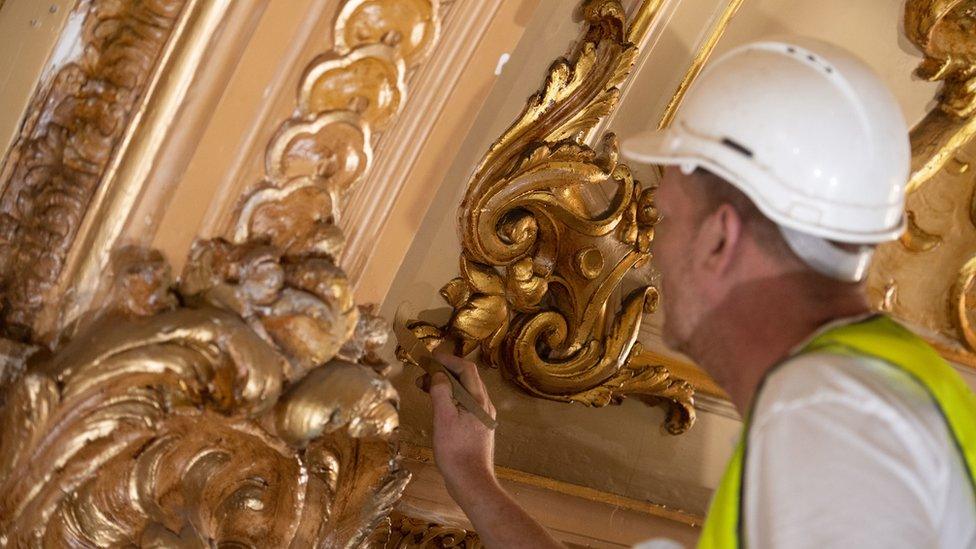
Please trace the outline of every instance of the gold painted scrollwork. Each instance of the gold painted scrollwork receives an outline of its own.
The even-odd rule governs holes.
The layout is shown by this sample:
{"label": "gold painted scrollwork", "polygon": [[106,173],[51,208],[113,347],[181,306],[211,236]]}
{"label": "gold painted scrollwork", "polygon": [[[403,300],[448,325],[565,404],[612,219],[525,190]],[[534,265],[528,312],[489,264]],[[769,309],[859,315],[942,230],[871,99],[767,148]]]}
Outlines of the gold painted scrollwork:
{"label": "gold painted scrollwork", "polygon": [[447,526],[411,517],[400,515],[394,515],[392,534],[390,538],[383,546],[387,549],[447,549],[451,548],[464,549],[481,549],[483,546],[478,535],[474,532],[458,527]]}
{"label": "gold painted scrollwork", "polygon": [[924,59],[915,73],[922,78],[943,83],[936,106],[911,132],[912,172],[907,201],[908,229],[898,243],[883,246],[878,249],[869,284],[878,307],[891,312],[928,332],[933,340],[951,358],[976,366],[976,327],[972,324],[976,303],[973,293],[976,251],[976,174],[970,167],[976,159],[976,0],[910,0],[905,6],[905,28],[907,36],[924,54]]}
{"label": "gold painted scrollwork", "polygon": [[0,546],[201,546],[228,544],[239,546],[309,546],[327,542],[340,546],[358,546],[381,526],[409,476],[399,469],[389,437],[397,426],[396,394],[389,382],[368,365],[355,362],[365,355],[366,341],[357,342],[356,321],[341,273],[324,262],[293,263],[267,247],[211,242],[200,245],[174,296],[167,268],[158,255],[130,252],[116,261],[116,307],[82,328],[71,342],[48,358],[37,358],[9,389],[0,417]]}
{"label": "gold painted scrollwork", "polygon": [[[480,350],[482,359],[526,391],[542,398],[600,406],[619,402],[626,394],[666,404],[670,410],[667,426],[671,433],[683,433],[694,421],[691,384],[672,377],[664,367],[638,366],[630,359],[641,351],[636,339],[642,316],[656,309],[657,290],[649,286],[630,293],[618,311],[609,311],[608,303],[628,272],[647,263],[657,217],[653,187],[642,188],[625,165],[618,163],[617,140],[612,134],[605,135],[599,152],[584,144],[585,135],[614,108],[619,98],[618,85],[629,75],[638,49],[627,40],[625,14],[617,0],[589,0],[581,8],[587,28],[573,54],[552,64],[542,89],[530,98],[523,112],[490,149],[477,168],[457,215],[462,245],[461,276],[449,282],[440,292],[455,311],[444,329],[420,321],[411,325],[419,337],[435,342],[446,335],[457,340],[461,353]],[[608,207],[595,207],[584,198],[585,188],[611,184],[615,191]]]}
{"label": "gold painted scrollwork", "polygon": [[[440,27],[437,0],[386,1],[348,0],[337,8],[334,50],[312,61],[300,86],[295,114],[282,121],[267,148],[261,181],[244,196],[224,238],[197,242],[177,283],[160,253],[128,248],[116,253],[110,307],[80,319],[69,343],[50,352],[0,339],[0,352],[8,362],[0,378],[0,546],[362,547],[391,532],[388,516],[410,477],[399,465],[395,440],[398,399],[378,350],[388,340],[388,326],[370,307],[356,306],[349,280],[336,261],[344,238],[337,225],[344,194],[361,180],[372,162],[374,131],[389,125],[403,105],[405,73],[435,44]],[[87,123],[61,126],[44,138],[48,144],[78,146],[100,159],[118,128]],[[111,58],[151,60],[138,41],[146,38],[123,23],[166,24],[165,18],[128,14],[128,3],[94,2],[133,17],[102,29],[102,39],[118,30],[132,47]],[[123,93],[142,73],[126,73],[122,64],[110,93]],[[85,182],[98,183],[95,163],[66,166]],[[178,11],[181,2],[149,0],[133,4],[141,9]],[[88,100],[77,116],[120,114]],[[82,195],[71,194],[71,200],[52,199],[80,217]],[[165,26],[150,33],[153,40],[165,38]],[[73,102],[62,113],[76,115]]]}

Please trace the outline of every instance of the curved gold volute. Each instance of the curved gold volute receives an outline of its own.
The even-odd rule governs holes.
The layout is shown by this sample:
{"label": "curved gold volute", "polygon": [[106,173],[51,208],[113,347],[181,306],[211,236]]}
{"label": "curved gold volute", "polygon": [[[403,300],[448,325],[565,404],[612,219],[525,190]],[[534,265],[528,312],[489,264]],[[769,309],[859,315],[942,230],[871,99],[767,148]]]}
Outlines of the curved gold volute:
{"label": "curved gold volute", "polygon": [[[657,307],[657,289],[642,287],[627,296],[618,312],[607,306],[626,274],[648,262],[657,214],[653,200],[654,186],[642,188],[625,165],[618,162],[617,138],[606,134],[598,151],[585,144],[584,136],[616,106],[620,94],[617,86],[629,75],[638,49],[628,41],[625,11],[618,0],[588,0],[580,9],[587,27],[571,56],[554,61],[540,91],[531,97],[519,117],[490,148],[471,179],[457,215],[463,253],[460,263],[461,276],[446,284],[441,293],[454,309],[452,320],[443,328],[420,322],[411,325],[417,335],[434,343],[447,335],[457,340],[462,353],[480,350],[481,358],[531,394],[549,399],[601,406],[618,402],[626,395],[636,395],[669,406],[668,429],[675,434],[685,431],[694,420],[691,385],[672,377],[664,367],[638,366],[630,359],[641,350],[636,341],[642,316]],[[587,190],[605,186],[614,188],[609,205],[591,204],[586,197]]]}
{"label": "curved gold volute", "polygon": [[976,198],[972,165],[976,158],[976,39],[976,0],[908,0],[905,5],[904,27],[907,36],[921,51],[924,58],[916,72],[922,78],[943,83],[934,108],[911,130],[912,162],[907,201],[908,229],[898,243],[881,246],[875,255],[869,285],[877,306],[927,331],[933,340],[953,359],[976,365],[976,335],[973,310],[976,297]]}
{"label": "curved gold volute", "polygon": [[935,0],[909,1],[906,6],[905,29],[907,37],[923,51],[925,58],[917,71],[919,77],[930,80],[941,80],[945,82],[940,108],[961,117],[969,117],[976,109],[976,43],[973,38],[976,33],[976,3],[971,0]]}

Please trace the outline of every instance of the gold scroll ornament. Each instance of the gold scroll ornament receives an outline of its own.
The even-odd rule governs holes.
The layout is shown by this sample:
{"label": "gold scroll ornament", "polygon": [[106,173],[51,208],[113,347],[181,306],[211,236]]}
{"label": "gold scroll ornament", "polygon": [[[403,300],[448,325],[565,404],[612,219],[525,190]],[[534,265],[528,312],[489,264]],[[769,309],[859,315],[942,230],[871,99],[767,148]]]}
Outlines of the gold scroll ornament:
{"label": "gold scroll ornament", "polygon": [[484,547],[477,533],[459,527],[447,526],[394,513],[392,535],[384,546],[388,549],[446,549],[450,548],[465,549],[480,549]]}
{"label": "gold scroll ornament", "polygon": [[115,307],[84,324],[76,337],[51,357],[37,357],[10,389],[0,414],[0,545],[14,547],[203,546],[358,546],[382,525],[409,476],[398,468],[389,438],[397,425],[396,394],[387,380],[363,362],[371,335],[366,322],[358,334],[339,319],[349,316],[347,286],[335,267],[318,259],[295,263],[264,245],[235,246],[210,243],[199,247],[177,293],[172,293],[166,263],[156,254],[127,250],[117,259]]}
{"label": "gold scroll ornament", "polygon": [[[631,360],[642,351],[636,340],[642,316],[656,309],[658,294],[654,287],[643,287],[628,295],[617,312],[607,306],[627,273],[648,263],[657,214],[654,204],[654,186],[642,188],[625,165],[618,163],[617,140],[611,133],[604,136],[599,152],[584,144],[584,136],[617,105],[620,84],[630,73],[638,49],[628,41],[624,7],[616,0],[590,0],[583,3],[581,13],[586,24],[581,39],[569,57],[554,61],[541,90],[530,98],[522,114],[491,147],[478,166],[457,214],[463,252],[460,262],[461,276],[447,283],[440,292],[454,310],[449,322],[444,328],[418,321],[410,326],[433,347],[446,335],[455,339],[464,355],[479,349],[483,362],[501,369],[504,375],[529,393],[546,399],[600,406],[619,402],[626,394],[668,406],[667,428],[674,435],[685,431],[694,421],[693,390],[689,383],[672,377],[664,366],[637,365]],[[595,208],[582,197],[586,186],[610,185],[616,190],[607,208]]]}
{"label": "gold scroll ornament", "polygon": [[908,230],[899,242],[881,246],[876,255],[868,285],[876,305],[928,332],[931,338],[950,359],[976,366],[976,222],[976,172],[971,168],[976,156],[976,0],[908,0],[905,10],[905,29],[908,37],[926,56],[915,73],[923,79],[943,82],[936,106],[911,132],[912,172],[907,200]]}
{"label": "gold scroll ornament", "polygon": [[389,370],[377,353],[388,337],[388,326],[368,308],[356,306],[347,277],[336,262],[344,237],[336,225],[343,195],[362,178],[372,159],[372,130],[383,128],[400,109],[405,92],[403,70],[419,61],[436,40],[439,26],[436,1],[349,0],[338,7],[334,50],[311,63],[300,86],[297,113],[282,123],[267,149],[264,177],[242,202],[227,237],[198,242],[176,287],[169,279],[167,263],[157,254],[129,248],[117,254],[112,307],[81,319],[71,341],[52,353],[40,351],[0,389],[0,545],[9,546],[300,546],[361,547],[390,532],[389,513],[410,476],[399,467],[393,433],[398,423],[396,393],[385,376]]}

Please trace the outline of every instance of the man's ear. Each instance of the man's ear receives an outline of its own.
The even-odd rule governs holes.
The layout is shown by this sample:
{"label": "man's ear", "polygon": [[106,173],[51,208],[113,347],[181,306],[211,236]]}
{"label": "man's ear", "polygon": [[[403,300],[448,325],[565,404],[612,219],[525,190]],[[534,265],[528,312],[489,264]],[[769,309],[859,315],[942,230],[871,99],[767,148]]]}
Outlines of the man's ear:
{"label": "man's ear", "polygon": [[699,264],[705,270],[720,275],[726,274],[738,250],[743,230],[743,219],[731,204],[722,204],[704,219],[699,229],[699,236],[696,243],[696,253]]}

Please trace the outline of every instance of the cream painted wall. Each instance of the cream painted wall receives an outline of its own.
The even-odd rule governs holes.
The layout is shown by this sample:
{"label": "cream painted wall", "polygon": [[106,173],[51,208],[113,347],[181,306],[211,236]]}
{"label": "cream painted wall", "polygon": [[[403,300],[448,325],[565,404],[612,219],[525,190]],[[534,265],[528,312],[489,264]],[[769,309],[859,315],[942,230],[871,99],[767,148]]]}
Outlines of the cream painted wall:
{"label": "cream painted wall", "polygon": [[[769,36],[784,35],[808,36],[839,44],[861,57],[879,73],[896,95],[910,124],[917,122],[931,106],[938,85],[915,78],[912,73],[922,56],[902,36],[903,2],[890,0],[745,0],[715,50],[712,59],[739,45]],[[615,115],[611,130],[625,136],[647,127],[656,127],[666,105],[708,32],[702,30],[726,8],[728,0],[682,0],[674,4],[674,13],[667,27],[650,49],[643,50],[638,77],[630,81],[623,101]]]}
{"label": "cream painted wall", "polygon": [[62,32],[70,18],[75,0],[8,0],[0,3],[0,43],[3,54],[0,58],[0,119],[0,161],[5,158],[23,122],[30,114],[27,110],[41,76],[49,74],[69,57],[79,37],[80,24],[83,17],[77,15],[71,29],[62,36]]}

